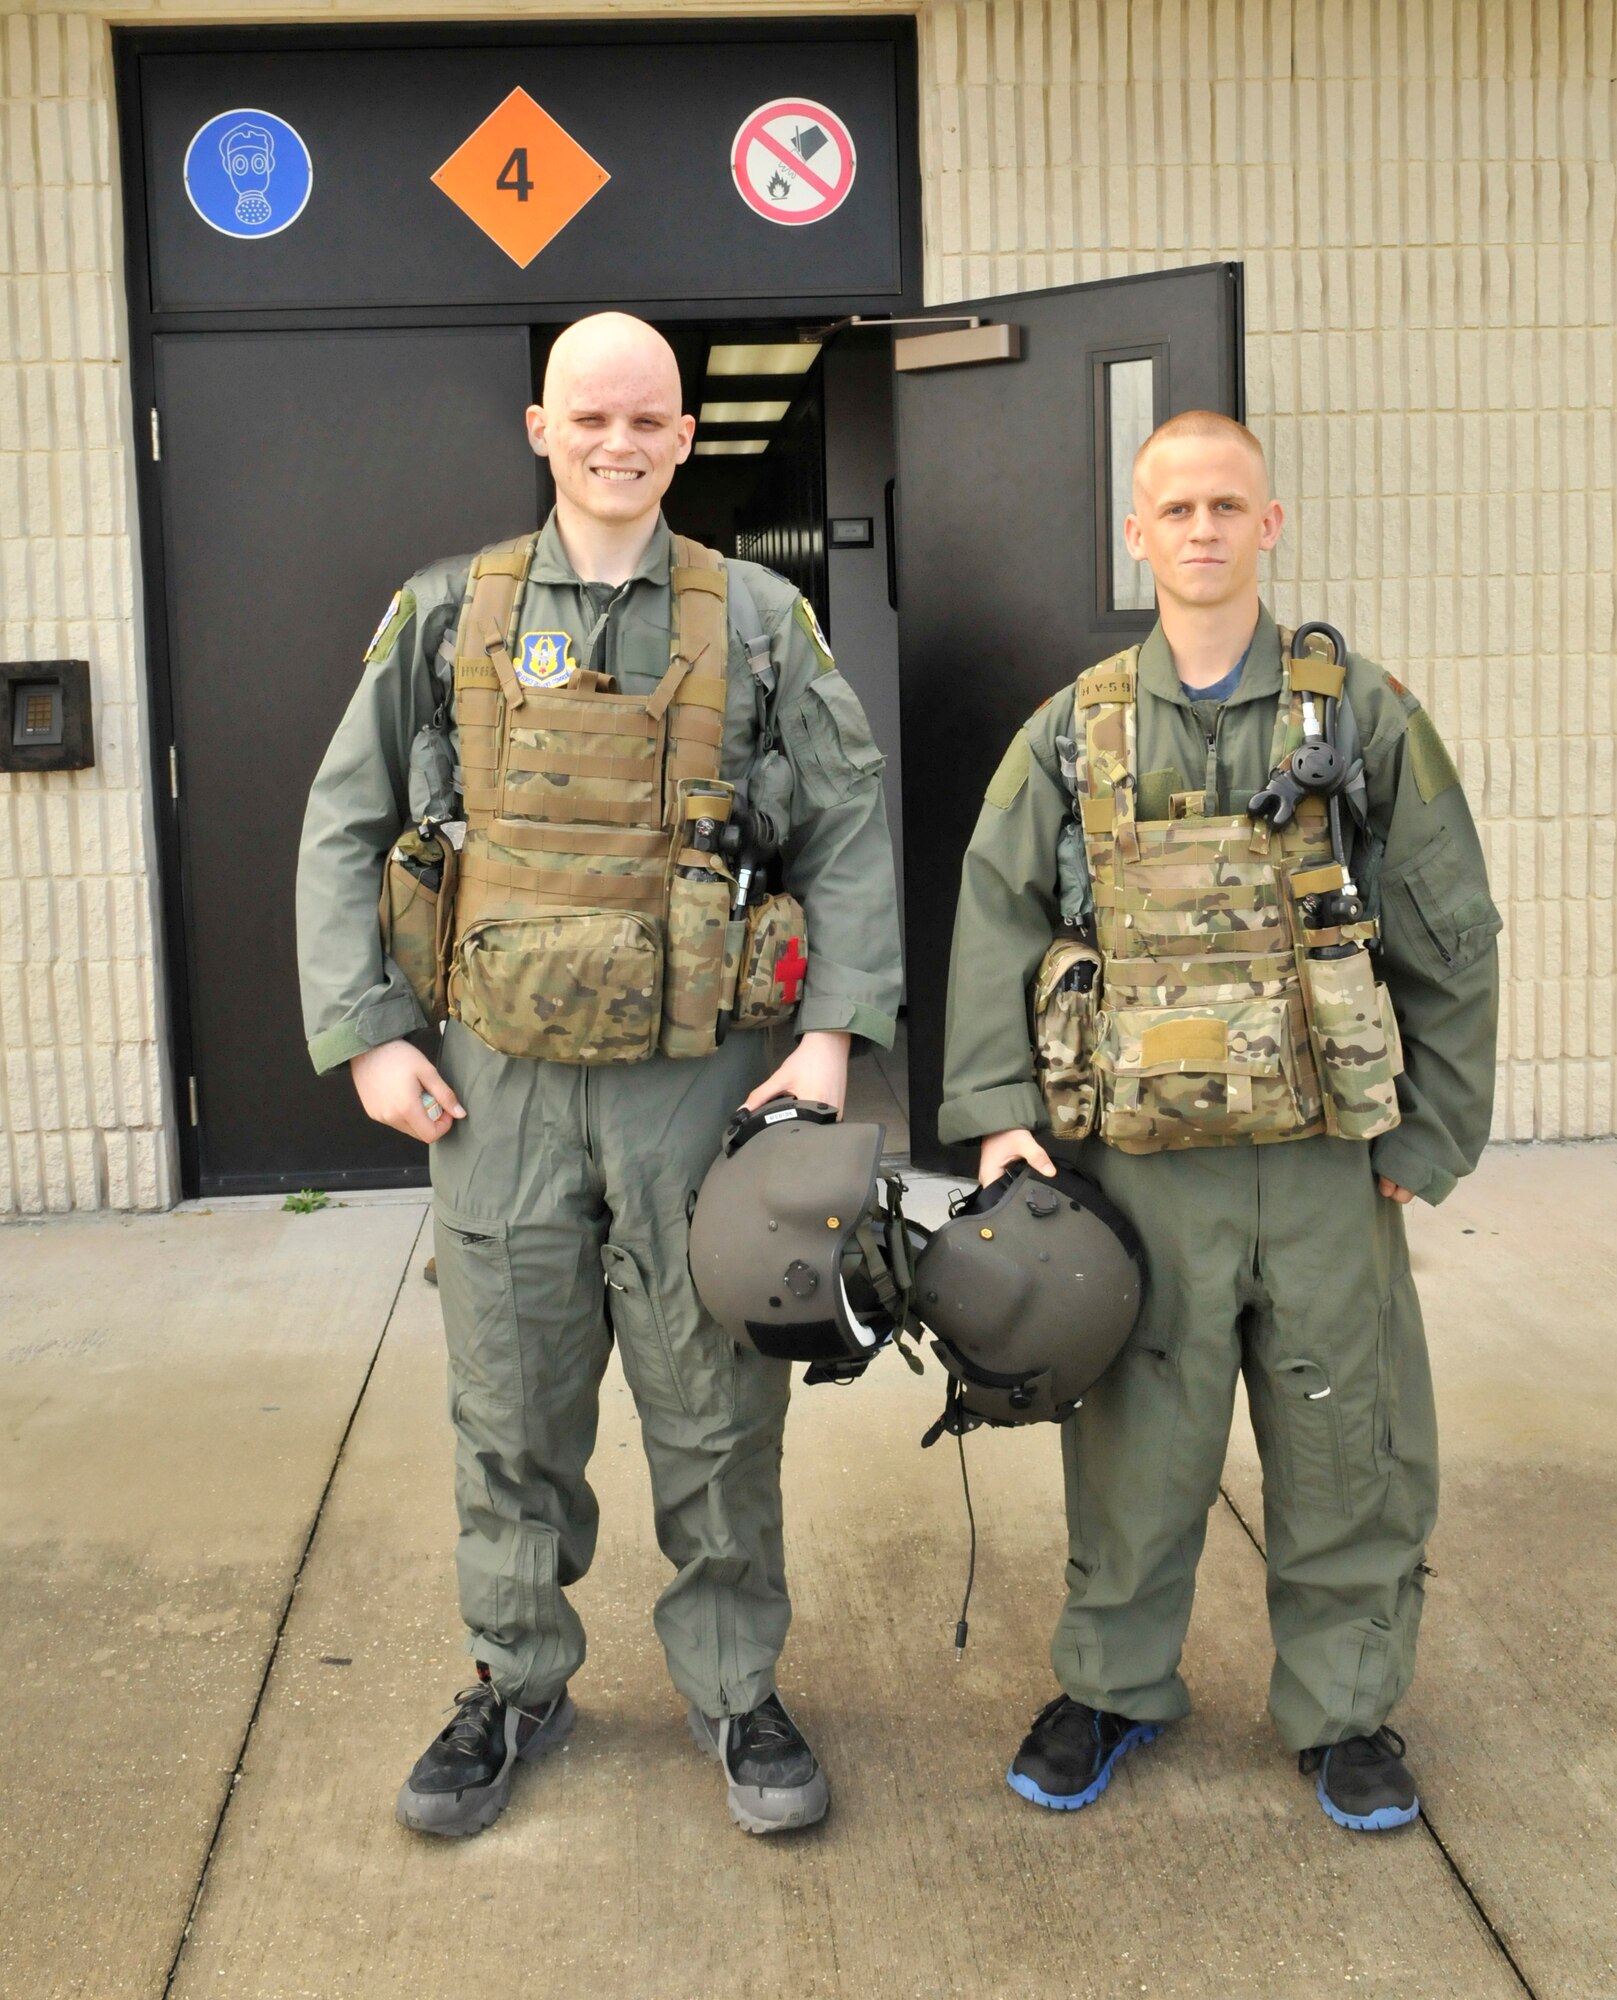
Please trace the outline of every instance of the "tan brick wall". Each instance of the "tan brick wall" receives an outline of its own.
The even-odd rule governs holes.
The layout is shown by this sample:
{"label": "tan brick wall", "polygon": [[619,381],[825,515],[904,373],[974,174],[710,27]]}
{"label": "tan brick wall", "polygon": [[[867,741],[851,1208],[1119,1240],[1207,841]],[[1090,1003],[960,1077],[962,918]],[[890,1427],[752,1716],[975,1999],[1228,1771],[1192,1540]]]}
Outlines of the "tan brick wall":
{"label": "tan brick wall", "polygon": [[[1480,817],[1508,930],[1499,1131],[1515,1138],[1613,1132],[1614,592],[1614,0],[930,0],[921,11],[927,297],[938,302],[1219,257],[1246,263],[1250,418],[1269,444],[1293,520],[1272,573],[1277,610],[1331,616],[1422,693],[1454,748]],[[171,1198],[153,949],[153,879],[131,503],[131,447],[107,49],[107,23],[489,17],[489,0],[85,3],[0,10],[0,640],[4,657],[88,656],[96,685],[98,769],[73,776],[0,779],[0,1211],[160,1205]],[[883,12],[888,7],[713,5],[504,9],[525,14]]]}
{"label": "tan brick wall", "polygon": [[128,391],[120,302],[105,30],[88,16],[0,14],[0,657],[87,657],[92,667],[97,767],[81,774],[0,776],[0,1212],[161,1206],[172,1197],[161,1080],[143,712],[132,539]]}

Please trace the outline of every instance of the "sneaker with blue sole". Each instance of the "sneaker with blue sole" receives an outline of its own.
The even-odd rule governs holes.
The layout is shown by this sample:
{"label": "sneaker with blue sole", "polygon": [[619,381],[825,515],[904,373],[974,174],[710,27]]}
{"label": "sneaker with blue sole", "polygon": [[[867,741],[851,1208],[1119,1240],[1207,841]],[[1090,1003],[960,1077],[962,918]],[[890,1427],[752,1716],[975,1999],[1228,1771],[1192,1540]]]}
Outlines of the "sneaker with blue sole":
{"label": "sneaker with blue sole", "polygon": [[1315,1792],[1321,1806],[1332,1822],[1357,1833],[1386,1831],[1409,1824],[1420,1815],[1420,1803],[1414,1780],[1403,1760],[1407,1747],[1403,1738],[1384,1725],[1371,1735],[1354,1737],[1335,1744],[1304,1750],[1299,1756],[1299,1772],[1316,1777]]}
{"label": "sneaker with blue sole", "polygon": [[1151,1742],[1161,1733],[1162,1724],[1136,1721],[1112,1712],[1095,1710],[1062,1694],[1039,1712],[1007,1772],[1008,1785],[1022,1798],[1052,1810],[1073,1811],[1093,1803],[1108,1786],[1117,1763],[1134,1747]]}

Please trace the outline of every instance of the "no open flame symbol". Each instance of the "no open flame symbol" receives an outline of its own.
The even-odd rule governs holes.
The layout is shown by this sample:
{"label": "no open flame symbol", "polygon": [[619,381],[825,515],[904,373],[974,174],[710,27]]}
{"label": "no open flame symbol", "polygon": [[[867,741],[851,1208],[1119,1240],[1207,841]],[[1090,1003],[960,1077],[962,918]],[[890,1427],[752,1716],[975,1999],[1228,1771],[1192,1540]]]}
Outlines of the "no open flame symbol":
{"label": "no open flame symbol", "polygon": [[856,161],[852,138],[844,122],[825,107],[810,100],[780,99],[761,107],[740,127],[732,148],[732,171],[739,194],[755,212],[773,222],[796,225],[822,220],[841,205],[853,183]]}
{"label": "no open flame symbol", "polygon": [[[811,160],[830,143],[828,134],[817,123],[804,127],[799,126],[793,133],[788,142],[792,151],[805,163]],[[766,191],[773,200],[780,202],[787,200],[798,176],[778,167],[771,177]]]}

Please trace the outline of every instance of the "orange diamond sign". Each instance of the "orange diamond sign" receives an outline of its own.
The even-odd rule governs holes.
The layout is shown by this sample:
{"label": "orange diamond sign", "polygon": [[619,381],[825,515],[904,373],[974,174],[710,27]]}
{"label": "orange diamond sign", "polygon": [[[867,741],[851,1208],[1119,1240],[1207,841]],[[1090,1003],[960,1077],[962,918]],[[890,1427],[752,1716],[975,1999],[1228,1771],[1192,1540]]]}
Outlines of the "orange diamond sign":
{"label": "orange diamond sign", "polygon": [[520,86],[505,99],[432,176],[433,182],[518,265],[525,268],[608,181],[611,176]]}

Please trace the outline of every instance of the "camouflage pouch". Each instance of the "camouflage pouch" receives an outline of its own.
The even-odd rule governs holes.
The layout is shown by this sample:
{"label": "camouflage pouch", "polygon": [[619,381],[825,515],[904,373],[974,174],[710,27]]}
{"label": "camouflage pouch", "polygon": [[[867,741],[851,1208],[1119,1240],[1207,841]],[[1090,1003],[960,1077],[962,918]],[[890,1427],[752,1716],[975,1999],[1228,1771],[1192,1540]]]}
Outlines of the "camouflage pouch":
{"label": "camouflage pouch", "polygon": [[1078,938],[1057,938],[1047,950],[1033,985],[1033,1013],[1036,1075],[1055,1137],[1076,1140],[1089,1136],[1094,1124],[1097,1089],[1093,1065],[1103,963],[1099,950]]}
{"label": "camouflage pouch", "polygon": [[383,948],[403,973],[428,1023],[435,1026],[447,1012],[446,981],[454,907],[457,852],[452,842],[436,827],[428,831],[412,826],[402,833],[387,857],[378,914]]}
{"label": "camouflage pouch", "polygon": [[1269,1141],[1302,1136],[1321,1115],[1309,1065],[1298,1064],[1297,1047],[1306,1031],[1289,995],[1156,1007],[1121,1007],[1101,1012],[1094,1063],[1100,1080],[1100,1136],[1125,1151],[1141,1153],[1246,1140]]}
{"label": "camouflage pouch", "polygon": [[531,917],[490,917],[472,925],[460,939],[449,981],[449,1002],[457,1018],[497,1052],[515,1057],[592,1065],[643,1060],[655,1050],[662,1014],[663,954],[659,923],[634,911],[577,910]]}
{"label": "camouflage pouch", "polygon": [[737,981],[734,1026],[745,1029],[762,1027],[789,1020],[797,1008],[808,966],[806,918],[796,898],[784,893],[768,896],[748,913]]}
{"label": "camouflage pouch", "polygon": [[1374,979],[1369,952],[1360,946],[1338,957],[1324,959],[1301,954],[1310,995],[1311,1027],[1316,1058],[1325,1090],[1327,1128],[1343,1138],[1367,1141],[1392,1129],[1401,1121],[1394,1080],[1403,1067],[1401,1042],[1388,990]]}
{"label": "camouflage pouch", "polygon": [[672,1058],[704,1057],[718,1046],[721,1016],[727,1024],[738,966],[744,926],[740,920],[730,921],[730,905],[736,889],[728,876],[705,867],[699,872],[676,872],[670,887],[659,1050]]}

